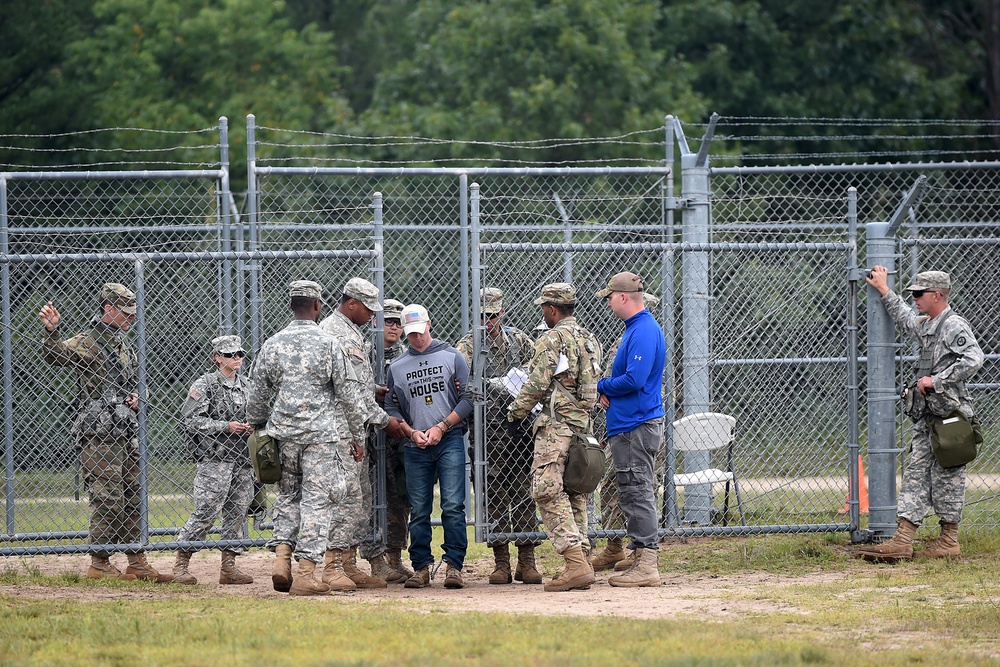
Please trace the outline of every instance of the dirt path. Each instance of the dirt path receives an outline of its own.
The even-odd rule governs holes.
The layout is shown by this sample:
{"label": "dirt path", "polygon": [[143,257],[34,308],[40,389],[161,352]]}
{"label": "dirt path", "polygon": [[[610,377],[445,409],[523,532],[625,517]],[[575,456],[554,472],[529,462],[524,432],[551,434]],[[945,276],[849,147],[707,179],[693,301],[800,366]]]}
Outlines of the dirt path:
{"label": "dirt path", "polygon": [[[639,618],[667,618],[679,615],[714,618],[755,612],[797,611],[789,607],[777,608],[771,602],[754,600],[753,590],[798,584],[838,581],[848,577],[847,573],[822,573],[793,577],[757,573],[735,577],[724,577],[699,574],[662,574],[662,587],[634,589],[613,588],[607,584],[608,573],[598,573],[598,581],[590,590],[556,594],[543,593],[541,586],[528,586],[518,583],[505,586],[490,585],[487,579],[492,567],[492,561],[466,562],[464,590],[447,590],[441,587],[443,571],[428,589],[408,589],[393,584],[389,588],[337,594],[337,599],[362,604],[395,600],[422,611],[441,610],[491,612],[514,611],[533,614],[604,615]],[[254,584],[242,586],[222,586],[217,583],[219,560],[218,552],[201,552],[192,559],[191,572],[199,579],[199,585],[191,587],[170,585],[155,591],[145,584],[135,588],[65,587],[30,585],[0,585],[0,596],[47,598],[71,597],[78,600],[153,599],[166,595],[193,597],[224,595],[258,598],[288,598],[272,589],[270,579],[271,553],[253,552],[238,559],[240,567],[255,578]],[[25,572],[33,568],[47,575],[83,571],[87,556],[10,558],[0,561],[0,568]],[[170,572],[172,555],[152,554],[149,558],[154,567]]]}

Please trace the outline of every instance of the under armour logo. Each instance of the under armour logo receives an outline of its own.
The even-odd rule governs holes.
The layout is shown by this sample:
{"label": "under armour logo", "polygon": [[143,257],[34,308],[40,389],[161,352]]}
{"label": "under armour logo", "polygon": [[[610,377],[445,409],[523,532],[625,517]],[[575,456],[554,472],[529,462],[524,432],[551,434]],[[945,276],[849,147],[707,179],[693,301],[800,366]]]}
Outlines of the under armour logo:
{"label": "under armour logo", "polygon": [[634,355],[634,360],[642,360],[642,356],[640,355]]}
{"label": "under armour logo", "polygon": [[418,366],[421,367],[425,366],[429,366],[429,361],[425,360],[423,361],[418,362]]}

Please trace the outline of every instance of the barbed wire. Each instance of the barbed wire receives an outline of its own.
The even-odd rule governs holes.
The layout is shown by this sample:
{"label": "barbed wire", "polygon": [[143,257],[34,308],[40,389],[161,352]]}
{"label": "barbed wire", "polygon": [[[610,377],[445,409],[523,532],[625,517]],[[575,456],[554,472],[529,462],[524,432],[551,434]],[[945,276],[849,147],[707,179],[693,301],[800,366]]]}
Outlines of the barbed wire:
{"label": "barbed wire", "polygon": [[13,138],[31,138],[36,139],[57,138],[111,132],[132,132],[162,134],[173,134],[180,135],[195,134],[219,131],[220,126],[216,125],[211,127],[193,130],[169,130],[146,128],[123,127],[100,128],[60,133],[34,134],[0,133],[0,139]]}

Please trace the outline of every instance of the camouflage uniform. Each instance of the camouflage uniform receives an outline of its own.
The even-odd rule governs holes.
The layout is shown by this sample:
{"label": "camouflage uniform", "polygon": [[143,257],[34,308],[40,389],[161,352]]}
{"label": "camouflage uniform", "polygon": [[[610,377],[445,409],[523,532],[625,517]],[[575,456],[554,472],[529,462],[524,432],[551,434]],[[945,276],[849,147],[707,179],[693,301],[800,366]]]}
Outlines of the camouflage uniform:
{"label": "camouflage uniform", "polygon": [[[246,409],[247,380],[239,374],[230,379],[217,370],[200,377],[195,381],[181,410],[182,420],[193,447],[190,453],[197,463],[194,481],[194,499],[196,508],[179,533],[178,541],[203,541],[220,513],[222,517],[221,540],[238,540],[246,537],[247,511],[254,495],[254,479],[245,436],[228,433],[230,421],[247,422]],[[243,554],[245,547],[229,546],[226,550]]]}
{"label": "camouflage uniform", "polygon": [[265,342],[257,356],[250,375],[247,411],[250,424],[267,424],[267,432],[279,441],[282,472],[275,508],[274,533],[267,546],[272,549],[279,544],[296,545],[295,558],[320,563],[324,560],[332,517],[347,497],[349,482],[356,474],[350,451],[350,440],[341,439],[341,421],[345,419],[353,441],[364,442],[367,413],[364,408],[367,389],[360,381],[338,341],[309,320],[293,320],[288,326]]}
{"label": "camouflage uniform", "polygon": [[[881,298],[884,306],[897,325],[918,341],[922,358],[926,357],[930,371],[920,375],[931,375],[934,385],[933,400],[950,401],[970,420],[975,414],[965,383],[983,364],[984,356],[968,322],[948,307],[934,319],[917,314],[897,293],[889,291]],[[937,463],[931,448],[930,426],[926,417],[914,421],[909,460],[903,474],[897,512],[898,516],[919,526],[932,507],[943,523],[960,523],[964,503],[965,466],[943,468]]]}
{"label": "camouflage uniform", "polygon": [[[64,341],[60,340],[58,329],[44,332],[42,352],[45,361],[56,366],[74,368],[78,383],[77,413],[71,429],[74,443],[80,454],[84,482],[90,496],[90,544],[120,544],[137,543],[140,538],[140,497],[137,429],[137,414],[124,403],[125,397],[137,391],[137,355],[122,331],[95,318],[89,330]],[[106,559],[112,553],[103,549],[92,553]]]}
{"label": "camouflage uniform", "polygon": [[[386,510],[387,536],[385,545],[362,545],[362,557],[369,560],[384,553],[386,549],[400,551],[406,549],[410,507],[406,490],[405,471],[403,463],[403,450],[405,439],[385,437]],[[403,341],[397,341],[392,347],[384,349],[384,364],[386,373],[391,362],[400,357],[407,349]],[[371,471],[374,476],[375,466],[371,465]],[[374,465],[374,458],[369,459]]]}
{"label": "camouflage uniform", "polygon": [[[359,407],[366,416],[366,427],[384,427],[389,421],[388,415],[375,401],[376,386],[370,360],[372,345],[370,339],[364,335],[360,328],[339,310],[335,311],[321,322],[320,328],[334,337],[351,363],[354,374],[365,389]],[[357,462],[352,459],[348,463],[352,475],[348,482],[348,495],[331,524],[330,535],[330,548],[346,549],[371,539],[372,487],[367,461]],[[341,439],[351,439],[351,432],[344,418],[339,418]],[[368,438],[354,441],[366,447]]]}
{"label": "camouflage uniform", "polygon": [[[513,327],[503,327],[496,339],[484,338],[486,361],[482,374],[485,380],[487,402],[484,429],[486,445],[486,513],[491,533],[535,532],[537,528],[536,509],[530,491],[531,450],[525,443],[511,434],[506,424],[507,409],[512,399],[502,383],[509,369],[526,366],[531,362],[534,350],[532,339],[525,332]],[[473,357],[473,332],[469,331],[456,345],[474,373],[478,373]],[[515,540],[516,545],[539,544],[536,540]],[[507,543],[503,541],[492,541],[487,546],[494,547]],[[474,458],[470,450],[470,461]]]}
{"label": "camouflage uniform", "polygon": [[[595,337],[571,316],[564,318],[536,341],[528,379],[510,406],[508,419],[512,421],[526,418],[538,402],[544,407],[534,421],[535,447],[532,468],[532,493],[555,549],[560,554],[571,548],[581,546],[587,531],[587,496],[583,494],[568,494],[563,487],[563,477],[572,432],[589,430],[591,423],[591,412],[597,400],[596,382],[600,373],[601,349]],[[566,356],[569,367],[556,378],[554,373],[561,354]],[[579,352],[581,344],[590,356],[590,366],[586,365]],[[557,298],[543,291],[543,300],[552,303],[560,303]],[[557,389],[556,383],[562,384],[566,391]]]}

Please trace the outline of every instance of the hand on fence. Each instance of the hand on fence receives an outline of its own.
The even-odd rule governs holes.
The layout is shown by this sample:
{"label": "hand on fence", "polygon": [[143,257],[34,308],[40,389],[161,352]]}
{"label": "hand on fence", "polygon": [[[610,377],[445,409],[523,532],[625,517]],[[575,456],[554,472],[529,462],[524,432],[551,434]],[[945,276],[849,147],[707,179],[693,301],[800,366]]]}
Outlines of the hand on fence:
{"label": "hand on fence", "polygon": [[365,450],[363,446],[353,441],[350,446],[350,451],[352,456],[356,462],[360,462],[364,459],[365,455]]}
{"label": "hand on fence", "polygon": [[49,301],[42,308],[39,314],[42,321],[45,327],[48,331],[54,331],[58,326],[60,319],[60,314],[51,301]]}

